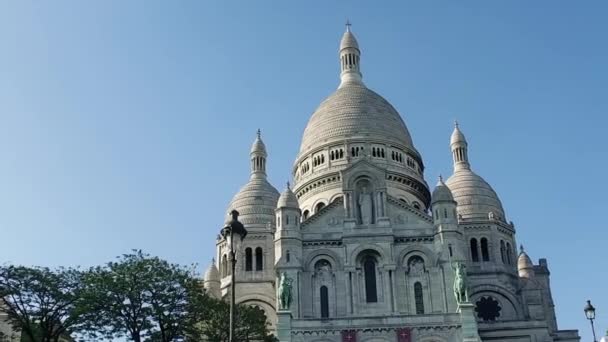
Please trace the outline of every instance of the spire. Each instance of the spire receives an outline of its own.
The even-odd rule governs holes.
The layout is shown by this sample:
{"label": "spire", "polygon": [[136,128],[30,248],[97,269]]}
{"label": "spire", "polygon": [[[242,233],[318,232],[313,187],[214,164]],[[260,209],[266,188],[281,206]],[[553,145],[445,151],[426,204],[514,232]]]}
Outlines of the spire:
{"label": "spire", "polygon": [[459,125],[456,120],[454,130],[451,136],[450,143],[454,164],[454,171],[466,169],[470,169],[470,165],[468,159],[468,144],[464,135],[461,131]]}
{"label": "spire", "polygon": [[362,76],[360,72],[360,52],[358,43],[354,35],[351,30],[351,24],[347,19],[345,33],[344,33],[340,43],[340,49],[339,54],[341,70],[341,82],[340,87],[348,83],[361,84],[361,80]]}
{"label": "spire", "polygon": [[528,255],[524,250],[523,245],[520,245],[520,251],[517,262],[518,271],[519,277],[524,278],[533,278],[535,274],[534,267],[533,263]]}
{"label": "spire", "polygon": [[251,167],[251,171],[252,177],[266,177],[266,162],[267,154],[265,145],[262,140],[261,135],[260,129],[258,129],[256,134],[256,138],[253,143],[251,149],[250,153]]}

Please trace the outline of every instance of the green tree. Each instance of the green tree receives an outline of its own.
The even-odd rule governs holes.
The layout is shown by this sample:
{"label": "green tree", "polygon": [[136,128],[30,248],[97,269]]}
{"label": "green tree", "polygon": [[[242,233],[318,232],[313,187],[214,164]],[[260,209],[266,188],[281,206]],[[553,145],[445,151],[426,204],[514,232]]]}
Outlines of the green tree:
{"label": "green tree", "polygon": [[[278,341],[269,331],[269,324],[266,316],[263,310],[255,306],[241,304],[236,307],[235,322],[235,338],[239,341],[260,341],[269,342]],[[200,334],[196,340],[202,340],[218,342],[227,342],[229,338],[229,304],[221,300],[210,300],[205,319],[200,324]]]}
{"label": "green tree", "polygon": [[81,280],[82,274],[79,270],[62,268],[57,270],[51,270],[47,268],[16,266],[0,266],[0,296],[3,310],[7,315],[8,321],[15,330],[21,331],[24,339],[34,342],[55,342],[67,339],[80,324],[80,316],[76,309],[81,290]]}
{"label": "green tree", "polygon": [[83,331],[90,336],[113,338],[127,335],[132,341],[159,341],[163,342],[184,340],[186,336],[196,331],[195,325],[203,318],[207,297],[190,269],[147,255],[140,251],[135,251],[131,254],[125,254],[116,261],[90,270],[84,278],[85,290],[80,308],[85,320]]}

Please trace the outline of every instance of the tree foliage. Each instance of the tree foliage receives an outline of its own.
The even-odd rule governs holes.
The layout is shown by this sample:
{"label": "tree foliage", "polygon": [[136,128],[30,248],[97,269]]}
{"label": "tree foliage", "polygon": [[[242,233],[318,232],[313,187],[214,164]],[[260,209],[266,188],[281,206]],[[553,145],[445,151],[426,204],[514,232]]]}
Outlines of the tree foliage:
{"label": "tree foliage", "polygon": [[137,342],[148,340],[161,341],[183,341],[199,319],[203,319],[204,308],[207,298],[192,271],[184,267],[169,263],[157,257],[152,257],[140,251],[135,251],[131,254],[125,254],[116,261],[103,266],[91,269],[84,278],[86,291],[81,304],[82,311],[86,314],[86,331],[92,335],[113,338],[125,335]]}
{"label": "tree foliage", "polygon": [[82,322],[76,308],[82,289],[81,277],[82,273],[74,269],[65,269],[51,270],[47,268],[16,266],[0,266],[0,293],[2,311],[6,313],[9,322],[15,330],[19,330],[28,341],[53,342],[59,341],[70,335],[78,326]]}
{"label": "tree foliage", "polygon": [[[108,339],[113,340],[124,337],[136,342],[228,341],[229,325],[229,304],[222,300],[212,298],[206,294],[192,268],[169,263],[157,257],[152,257],[139,250],[119,257],[114,261],[82,272],[74,269],[51,270],[46,268],[11,266],[0,267],[0,310],[5,311],[13,328],[22,332],[23,341],[40,342],[70,341],[75,335],[87,341]],[[241,341],[277,341],[270,333],[266,316],[261,308],[239,304],[236,311],[236,340]]]}
{"label": "tree foliage", "polygon": [[[263,310],[255,306],[241,304],[236,307],[235,316],[235,337],[237,341],[262,341],[267,342],[278,341],[269,331],[269,324],[266,316]],[[229,341],[229,312],[230,308],[227,302],[220,300],[213,300],[210,305],[206,319],[200,325],[200,331],[199,340],[204,340],[218,342],[225,342]]]}

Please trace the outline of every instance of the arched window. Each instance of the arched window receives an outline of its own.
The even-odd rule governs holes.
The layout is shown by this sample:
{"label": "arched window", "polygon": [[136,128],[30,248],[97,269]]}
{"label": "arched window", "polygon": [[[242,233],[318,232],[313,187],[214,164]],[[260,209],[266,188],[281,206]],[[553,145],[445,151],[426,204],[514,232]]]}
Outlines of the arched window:
{"label": "arched window", "polygon": [[489,261],[489,255],[488,240],[485,238],[483,238],[480,240],[481,244],[482,260],[485,261]]}
{"label": "arched window", "polygon": [[416,314],[424,314],[424,305],[423,294],[422,285],[420,282],[416,282],[414,285],[415,307],[416,305]]}
{"label": "arched window", "polygon": [[309,216],[309,212],[310,214],[309,210],[305,210],[303,213],[303,217],[302,215],[303,220],[306,220]]}
{"label": "arched window", "polygon": [[329,307],[328,288],[325,286],[321,286],[320,290],[321,312],[321,318],[325,318],[329,317]]}
{"label": "arched window", "polygon": [[246,248],[245,253],[245,271],[251,271],[253,270],[252,249],[250,248]]}
{"label": "arched window", "polygon": [[256,271],[260,271],[263,270],[263,252],[261,247],[257,247],[255,251],[256,267]]}
{"label": "arched window", "polygon": [[509,265],[511,264],[513,259],[512,258],[512,249],[510,243],[507,242],[506,245],[506,252],[507,262]]}
{"label": "arched window", "polygon": [[221,263],[221,272],[223,277],[225,277],[229,275],[228,272],[228,267],[227,256],[225,255],[223,255]]}
{"label": "arched window", "polygon": [[277,218],[277,226],[280,227],[281,227],[281,218],[279,215]]}
{"label": "arched window", "polygon": [[419,203],[417,202],[413,202],[413,207],[416,209],[420,210],[421,208]]}
{"label": "arched window", "polygon": [[289,225],[289,215],[286,215],[285,218],[285,225]]}
{"label": "arched window", "polygon": [[448,216],[447,208],[444,208],[444,218],[447,218]]}
{"label": "arched window", "polygon": [[500,243],[500,247],[501,259],[504,265],[505,263],[506,265],[506,253],[505,244],[503,240],[501,240]]}
{"label": "arched window", "polygon": [[479,261],[478,246],[477,240],[474,238],[470,240],[470,245],[472,261],[474,262],[478,262]]}
{"label": "arched window", "polygon": [[315,213],[317,213],[322,209],[325,207],[325,203],[321,202],[319,203],[315,206]]}
{"label": "arched window", "polygon": [[286,252],[286,262],[289,263],[290,261],[290,253],[288,249]]}
{"label": "arched window", "polygon": [[376,263],[373,257],[369,256],[364,259],[363,263],[365,282],[366,302],[370,303],[374,303],[378,301],[377,299],[376,276]]}

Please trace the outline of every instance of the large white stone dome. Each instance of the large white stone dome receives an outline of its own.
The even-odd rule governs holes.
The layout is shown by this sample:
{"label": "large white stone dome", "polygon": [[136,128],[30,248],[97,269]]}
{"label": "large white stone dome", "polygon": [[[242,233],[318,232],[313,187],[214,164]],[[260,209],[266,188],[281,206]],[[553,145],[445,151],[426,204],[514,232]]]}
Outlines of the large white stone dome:
{"label": "large white stone dome", "polygon": [[300,149],[301,153],[332,142],[340,142],[346,140],[361,138],[365,139],[374,138],[392,142],[400,146],[404,146],[415,151],[411,137],[402,118],[392,105],[382,97],[361,83],[347,83],[339,88],[331,95],[323,101],[311,117],[304,131]]}

